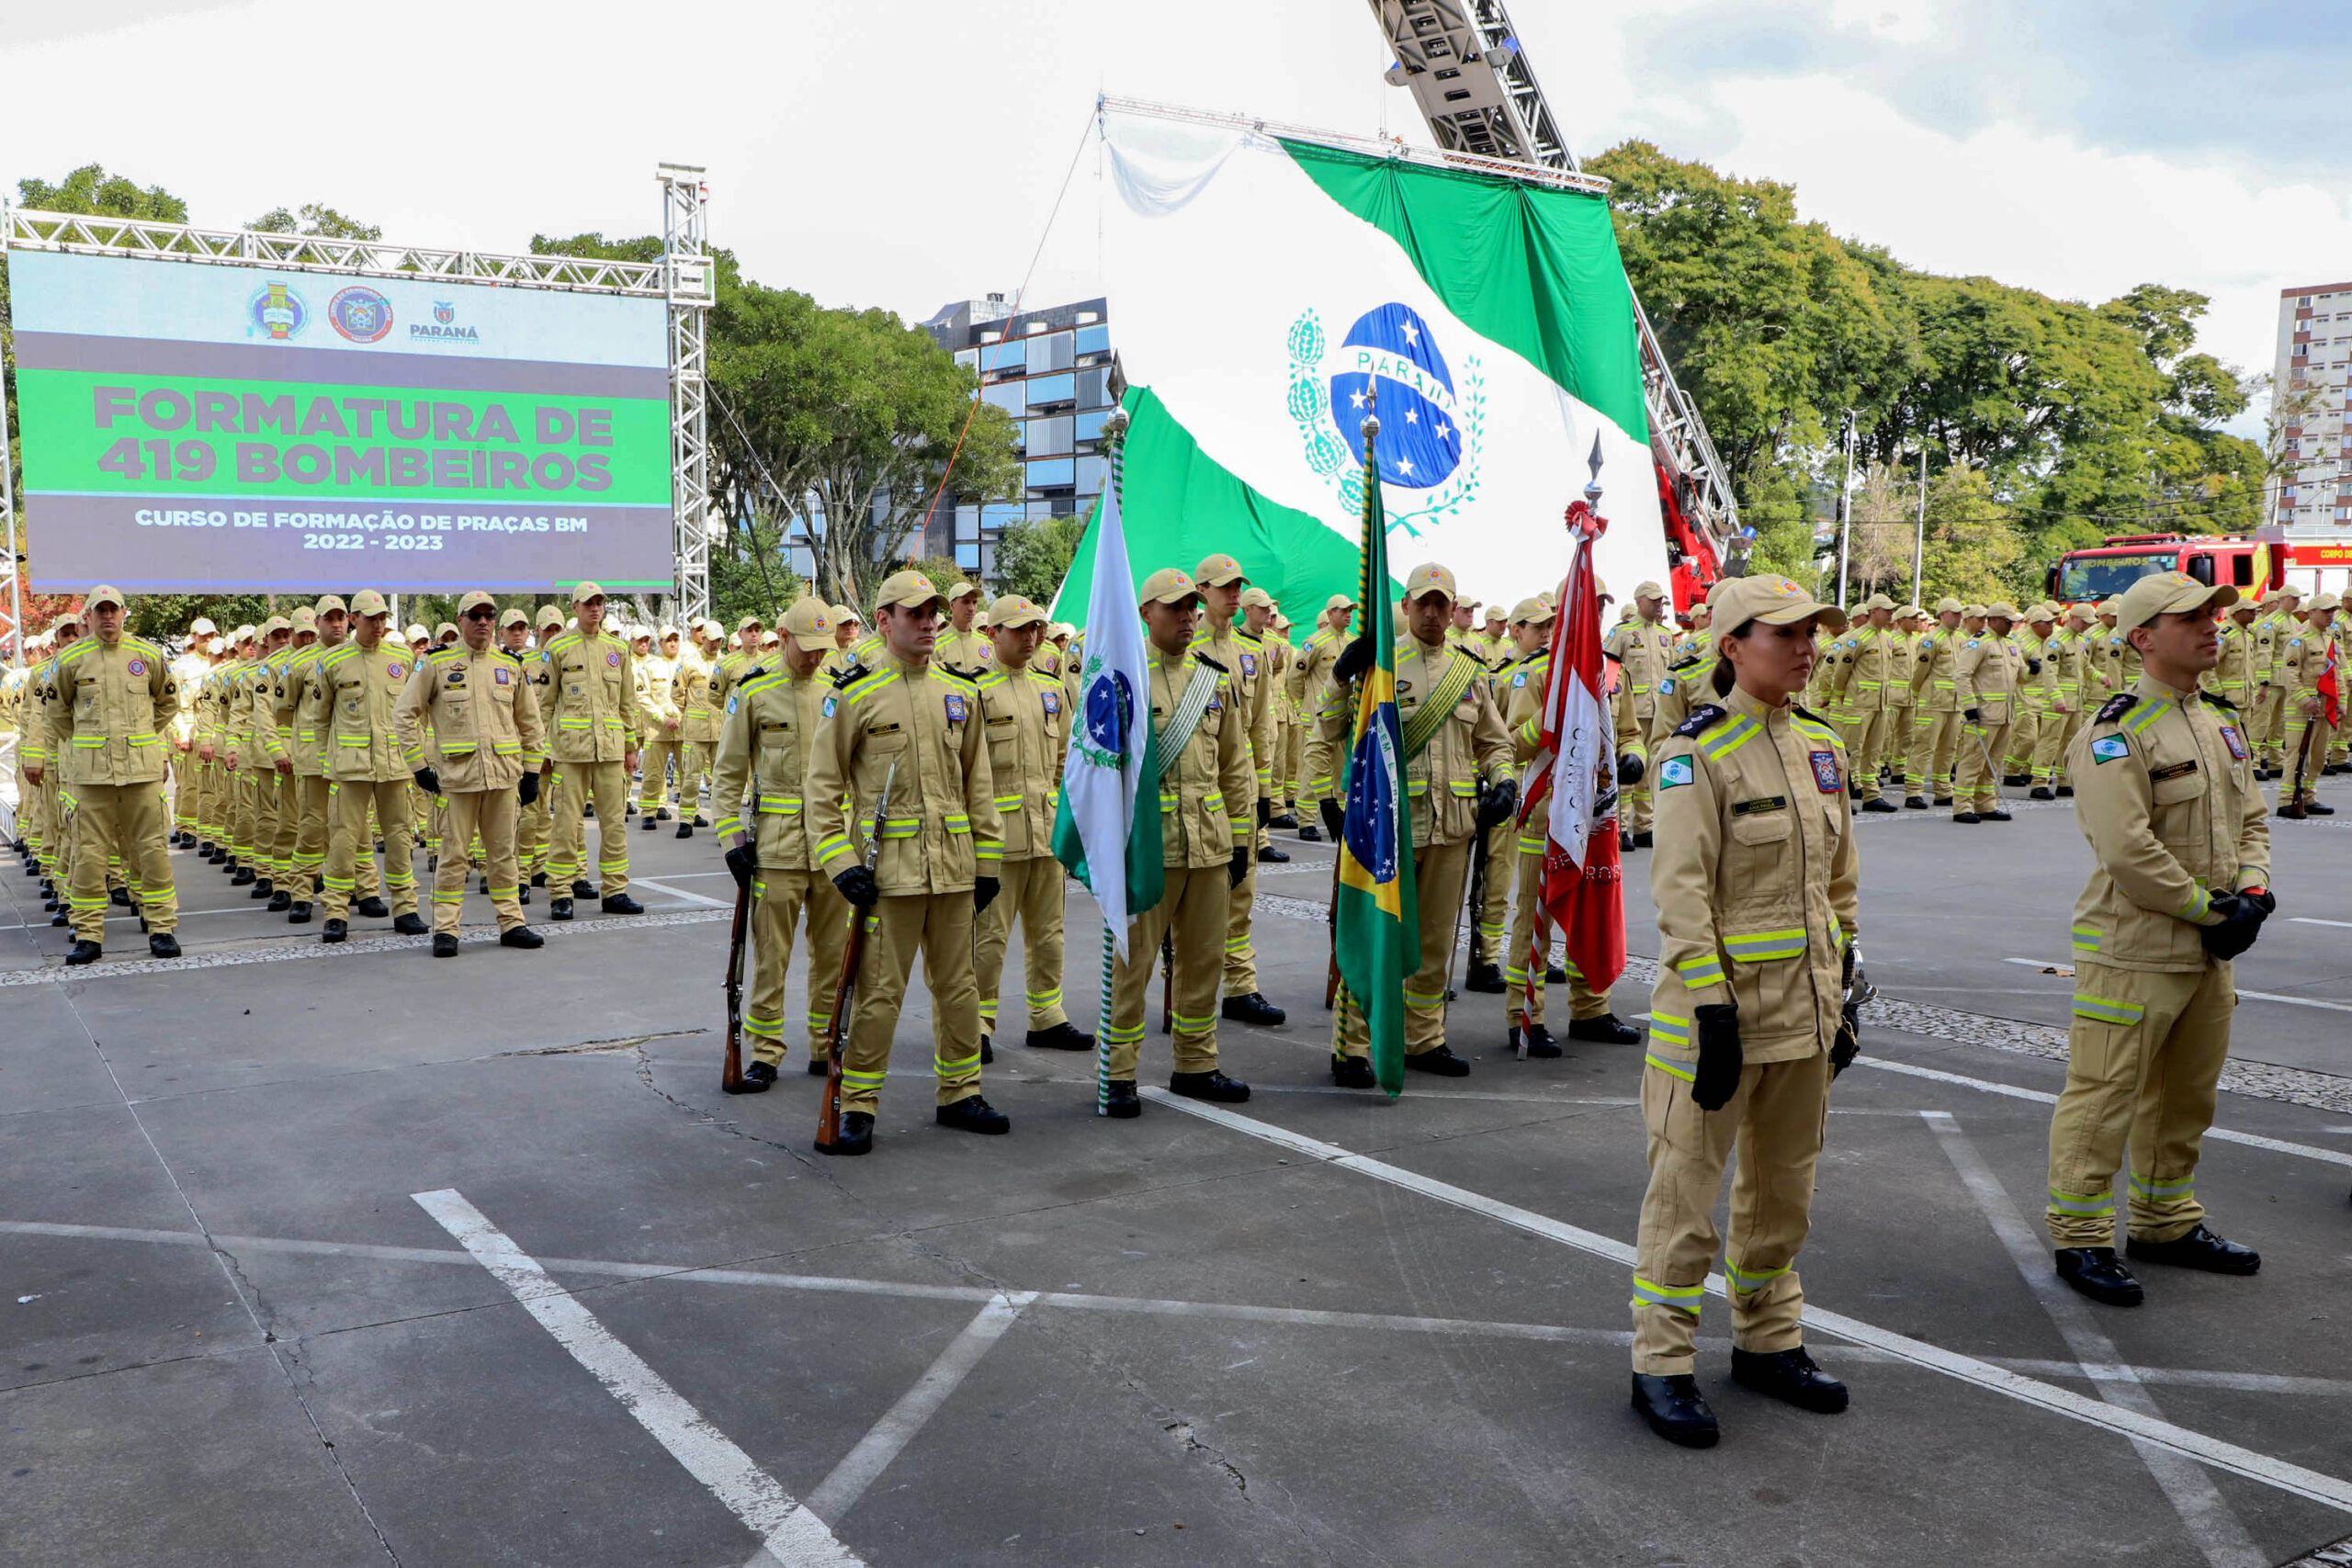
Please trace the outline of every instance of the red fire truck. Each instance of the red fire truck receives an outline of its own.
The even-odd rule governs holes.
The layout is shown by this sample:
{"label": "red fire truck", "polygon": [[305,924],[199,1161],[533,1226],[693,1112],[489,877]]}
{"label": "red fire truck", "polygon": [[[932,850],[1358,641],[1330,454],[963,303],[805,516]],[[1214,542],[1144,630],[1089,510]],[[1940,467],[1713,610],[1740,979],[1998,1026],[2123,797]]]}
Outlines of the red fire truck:
{"label": "red fire truck", "polygon": [[2279,530],[2267,529],[2255,536],[2158,534],[2108,536],[2101,546],[2066,552],[2047,572],[2046,592],[2052,600],[2063,604],[2094,603],[2122,592],[2143,576],[2177,570],[2208,583],[2231,585],[2256,596],[2283,587],[2295,551]]}

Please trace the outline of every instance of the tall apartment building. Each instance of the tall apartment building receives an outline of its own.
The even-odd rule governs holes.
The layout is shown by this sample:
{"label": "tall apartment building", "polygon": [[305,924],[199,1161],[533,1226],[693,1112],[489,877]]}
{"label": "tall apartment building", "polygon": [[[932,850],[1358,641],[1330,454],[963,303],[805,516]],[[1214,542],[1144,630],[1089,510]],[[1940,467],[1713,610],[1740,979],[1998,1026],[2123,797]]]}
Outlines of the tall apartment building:
{"label": "tall apartment building", "polygon": [[1110,381],[1112,358],[1106,302],[1102,298],[1013,313],[1001,293],[945,305],[922,325],[940,344],[980,376],[982,399],[1004,410],[1012,419],[1023,457],[1025,480],[1020,501],[982,502],[961,495],[944,497],[924,521],[922,553],[953,558],[965,570],[993,579],[995,542],[1007,523],[1048,517],[1085,515],[1107,483],[1107,461],[1093,450],[1111,406]]}
{"label": "tall apartment building", "polygon": [[2346,418],[2352,404],[2352,282],[2289,288],[2281,291],[2273,389],[2274,416],[2281,419],[2285,455],[2296,464],[2275,483],[2270,510],[2275,522],[2294,530],[2352,530],[2352,423]]}

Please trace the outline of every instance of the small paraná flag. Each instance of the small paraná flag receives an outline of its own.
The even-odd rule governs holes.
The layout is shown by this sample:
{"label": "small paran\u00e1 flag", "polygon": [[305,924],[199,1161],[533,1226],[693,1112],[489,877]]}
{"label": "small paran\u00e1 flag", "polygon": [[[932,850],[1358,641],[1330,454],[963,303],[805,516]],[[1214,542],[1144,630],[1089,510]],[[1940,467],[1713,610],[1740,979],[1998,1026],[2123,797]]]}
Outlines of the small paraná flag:
{"label": "small paran\u00e1 flag", "polygon": [[1164,877],[1159,803],[1159,762],[1151,716],[1149,672],[1136,588],[1129,571],[1115,481],[1105,493],[1093,528],[1096,558],[1103,568],[1093,576],[1084,631],[1083,662],[1053,836],[1054,854],[1091,891],[1121,959],[1127,958],[1127,932],[1133,916],[1160,901]]}
{"label": "small paran\u00e1 flag", "polygon": [[1394,1099],[1401,1090],[1404,1047],[1404,981],[1420,966],[1408,797],[1404,787],[1404,751],[1396,704],[1396,642],[1385,547],[1385,527],[1375,452],[1378,421],[1363,421],[1365,479],[1363,488],[1362,576],[1358,595],[1367,615],[1363,634],[1374,659],[1359,681],[1344,785],[1345,819],[1339,849],[1339,886],[1334,931],[1338,965],[1348,994],[1366,1021],[1371,1059],[1378,1084]]}

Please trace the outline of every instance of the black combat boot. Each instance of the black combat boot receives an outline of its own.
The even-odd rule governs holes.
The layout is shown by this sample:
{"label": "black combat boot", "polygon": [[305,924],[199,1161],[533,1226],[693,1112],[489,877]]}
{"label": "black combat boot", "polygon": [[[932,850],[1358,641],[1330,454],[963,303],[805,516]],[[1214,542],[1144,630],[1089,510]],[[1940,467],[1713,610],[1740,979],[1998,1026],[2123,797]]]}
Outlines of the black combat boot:
{"label": "black combat boot", "polygon": [[1802,1347],[1777,1352],[1749,1352],[1735,1348],[1732,1353],[1733,1381],[1756,1392],[1815,1413],[1834,1414],[1846,1410],[1849,1400],[1845,1385],[1820,1370]]}
{"label": "black combat boot", "polygon": [[1522,1054],[1532,1059],[1557,1058],[1563,1055],[1563,1048],[1555,1042],[1544,1023],[1524,1021],[1520,1025],[1512,1026],[1507,1033],[1507,1046],[1516,1055]]}
{"label": "black combat boot", "polygon": [[1447,1045],[1442,1043],[1427,1051],[1404,1056],[1404,1066],[1413,1070],[1452,1077],[1467,1077],[1471,1071],[1469,1064],[1453,1054]]}
{"label": "black combat boot", "polygon": [[2092,1300],[2116,1306],[2138,1306],[2143,1300],[2143,1289],[2109,1247],[2057,1248],[2054,1258],[2057,1274],[2065,1283]]}
{"label": "black combat boot", "polygon": [[845,1112],[841,1116],[838,1139],[830,1145],[819,1141],[814,1146],[819,1153],[830,1156],[850,1156],[870,1154],[874,1145],[874,1116],[865,1112]]}
{"label": "black combat boot", "polygon": [[1575,1041],[1625,1045],[1638,1043],[1643,1036],[1639,1031],[1620,1020],[1611,1012],[1586,1019],[1571,1019],[1567,1036]]}
{"label": "black combat boot", "polygon": [[1010,1118],[991,1106],[983,1097],[977,1094],[935,1109],[935,1122],[939,1125],[983,1134],[1000,1134],[1010,1132]]}
{"label": "black combat boot", "polygon": [[1698,1389],[1694,1376],[1686,1373],[1662,1377],[1636,1372],[1632,1374],[1631,1405],[1657,1435],[1677,1445],[1693,1449],[1712,1448],[1719,1441],[1720,1428],[1715,1416]]}
{"label": "black combat boot", "polygon": [[1220,1103],[1244,1103],[1251,1097],[1248,1084],[1231,1078],[1216,1068],[1203,1072],[1171,1072],[1169,1086],[1171,1092],[1188,1098]]}
{"label": "black combat boot", "polygon": [[1504,977],[1498,965],[1491,962],[1475,959],[1470,964],[1462,987],[1469,992],[1484,994],[1501,994],[1506,988]]}

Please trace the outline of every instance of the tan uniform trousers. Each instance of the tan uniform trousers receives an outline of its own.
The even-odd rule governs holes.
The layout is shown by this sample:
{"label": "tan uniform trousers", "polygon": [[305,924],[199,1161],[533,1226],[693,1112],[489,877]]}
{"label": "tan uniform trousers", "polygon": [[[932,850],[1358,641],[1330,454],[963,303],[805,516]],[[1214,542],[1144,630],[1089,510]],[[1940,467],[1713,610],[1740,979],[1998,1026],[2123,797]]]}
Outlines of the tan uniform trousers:
{"label": "tan uniform trousers", "polygon": [[[1403,985],[1405,1053],[1417,1055],[1445,1043],[1447,978],[1455,932],[1454,917],[1463,905],[1470,846],[1464,842],[1414,851],[1420,966]],[[1368,1057],[1368,1029],[1361,1010],[1342,984],[1335,1007],[1335,1055]]]}
{"label": "tan uniform trousers", "polygon": [[192,752],[181,752],[175,747],[167,752],[166,761],[171,817],[175,829],[188,830],[195,827],[196,781],[197,761]]}
{"label": "tan uniform trousers", "polygon": [[418,902],[413,862],[413,829],[405,792],[412,787],[406,781],[330,781],[329,840],[322,875],[322,919],[346,919],[353,898],[371,896],[378,885],[368,818],[371,805],[381,829],[385,863],[380,882],[396,915],[417,912]]}
{"label": "tan uniform trousers", "polygon": [[2035,706],[2019,700],[2012,705],[2012,717],[2006,749],[1996,753],[2005,775],[2030,773],[2032,757],[2038,746],[2041,728],[2048,716],[2046,708]]}
{"label": "tan uniform trousers", "polygon": [[[1803,1059],[1745,1066],[1734,1098],[1718,1112],[1702,1111],[1690,1098],[1690,1069],[1649,1056],[1641,1092],[1650,1174],[1640,1213],[1634,1281],[1634,1371],[1658,1377],[1690,1373],[1705,1279],[1722,1244],[1723,1271],[1730,1290],[1734,1344],[1745,1351],[1770,1353],[1801,1345],[1802,1284],[1792,1265],[1806,1237],[1831,1075],[1826,1052]],[[1727,1245],[1723,1245],[1713,1218],[1724,1166],[1736,1143],[1737,1150]]]}
{"label": "tan uniform trousers", "polygon": [[[2291,705],[2286,710],[2279,796],[2281,804],[2296,799],[2307,804],[2315,798],[2316,784],[2323,775],[2324,761],[2335,740],[2335,729],[2322,717],[2305,718],[2299,706]],[[2301,762],[2301,788],[2296,788],[2299,759]]]}
{"label": "tan uniform trousers", "polygon": [[[1544,987],[1552,934],[1548,922],[1544,926],[1541,953],[1536,951],[1535,935],[1541,912],[1544,852],[1540,848],[1532,852],[1521,849],[1518,853],[1514,914],[1504,964],[1506,1010],[1510,1024],[1544,1023],[1545,1013]],[[1611,1012],[1609,998],[1593,990],[1572,961],[1563,961],[1569,989],[1572,1020],[1597,1018]]]}
{"label": "tan uniform trousers", "polygon": [[522,807],[518,814],[517,837],[518,869],[526,876],[538,875],[546,871],[551,826],[550,796],[554,792],[554,778],[543,774],[541,793],[530,805]]}
{"label": "tan uniform trousers", "polygon": [[21,760],[23,742],[20,738],[17,748],[18,756],[14,773],[17,799],[18,803],[18,835],[34,852],[45,873],[49,867],[49,842],[52,830],[50,825],[46,788],[32,783],[25,772]]}
{"label": "tan uniform trousers", "polygon": [[468,866],[464,847],[479,837],[484,851],[489,892],[503,931],[526,923],[518,898],[519,876],[514,839],[519,801],[512,785],[486,791],[445,792],[447,809],[444,851],[436,866],[433,894],[433,926],[436,934],[458,931]]}
{"label": "tan uniform trousers", "polygon": [[[310,896],[311,881],[295,861],[300,847],[305,780],[298,773],[278,772],[276,776],[275,792],[277,801],[277,828],[271,849],[271,862],[280,888],[306,900]],[[313,863],[312,871],[322,862],[322,854]]]}
{"label": "tan uniform trousers", "polygon": [[[1471,942],[1472,959],[1478,963],[1500,964],[1510,955],[1502,948],[1511,917],[1516,883],[1514,857],[1519,836],[1516,822],[1508,820],[1497,824],[1487,834],[1487,873],[1478,908],[1471,911],[1474,927]],[[1525,956],[1523,944],[1518,953],[1522,962]]]}
{"label": "tan uniform trousers", "polygon": [[2012,726],[2007,722],[1970,725],[1962,721],[1954,797],[1954,812],[1989,812],[2001,808],[1997,789],[2000,775],[1993,771],[2004,755]]}
{"label": "tan uniform trousers", "polygon": [[1903,785],[1913,742],[1915,708],[1907,704],[1887,711],[1888,736],[1881,760],[1882,766],[1895,784]]}
{"label": "tan uniform trousers", "polygon": [[2253,742],[2256,749],[2256,760],[2265,767],[2278,768],[2285,746],[2285,688],[2274,685],[2267,688],[2253,705],[2249,728],[2258,739]]}
{"label": "tan uniform trousers", "polygon": [[776,1066],[786,1058],[783,1031],[786,979],[797,928],[805,918],[808,931],[806,976],[808,1007],[805,1017],[809,1055],[816,1059],[829,1051],[833,1004],[848,933],[850,906],[821,871],[762,870],[753,874],[751,918],[752,972],[743,1016],[744,1029],[752,1035],[753,1059]]}
{"label": "tan uniform trousers", "polygon": [[2077,722],[2076,714],[2045,710],[2039,715],[2036,735],[2029,763],[2032,784],[2042,787],[2053,787],[2062,778],[2064,749]]}
{"label": "tan uniform trousers", "polygon": [[685,775],[680,742],[670,737],[657,725],[653,727],[656,737],[644,741],[640,753],[642,781],[639,796],[640,812],[650,819],[673,798],[666,773],[673,759],[678,760],[680,778],[682,784]]}
{"label": "tan uniform trousers", "polygon": [[[678,741],[678,811],[688,822],[702,815],[700,803],[703,793],[712,783],[717,746],[715,741]],[[600,803],[597,807],[601,817],[605,809]],[[620,820],[616,812],[615,821]]]}
{"label": "tan uniform trousers", "polygon": [[139,912],[147,919],[151,934],[172,933],[176,927],[176,897],[168,844],[169,823],[164,784],[160,782],[124,785],[84,784],[70,787],[73,803],[68,899],[74,938],[103,944],[109,863],[119,863]]}
{"label": "tan uniform trousers", "polygon": [[857,974],[842,1080],[841,1110],[874,1115],[890,1060],[896,1027],[917,953],[922,953],[932,1010],[937,1105],[947,1105],[979,1093],[981,1073],[978,1001],[973,974],[973,896],[970,892],[885,896],[865,916],[868,931]]}
{"label": "tan uniform trousers", "polygon": [[294,775],[281,773],[265,757],[255,770],[256,800],[254,849],[257,874],[277,883],[291,881],[292,834],[287,830],[295,826],[293,810]]}
{"label": "tan uniform trousers", "polygon": [[607,897],[626,891],[628,885],[628,847],[625,829],[628,778],[623,761],[590,762],[570,761],[556,764],[566,783],[560,808],[551,812],[550,883],[569,884],[584,879],[585,848],[584,805],[593,804],[599,822],[600,893]]}
{"label": "tan uniform trousers", "polygon": [[1278,810],[1295,811],[1298,795],[1298,772],[1301,764],[1306,726],[1296,721],[1283,721],[1277,724],[1276,762],[1274,776]]}
{"label": "tan uniform trousers", "polygon": [[1893,738],[1891,719],[1896,711],[1879,707],[1848,712],[1839,721],[1847,738],[1853,793],[1858,796],[1879,792],[1880,762],[1888,756]]}
{"label": "tan uniform trousers", "polygon": [[1916,712],[1905,777],[1906,793],[1926,795],[1934,803],[1952,799],[1954,782],[1954,764],[1962,738],[1963,720],[1959,711]]}
{"label": "tan uniform trousers", "polygon": [[242,867],[254,870],[257,875],[264,874],[256,862],[257,773],[242,756],[231,777],[233,798],[232,823],[232,853]]}
{"label": "tan uniform trousers", "polygon": [[1227,891],[1227,928],[1224,933],[1222,983],[1224,995],[1232,997],[1245,996],[1260,990],[1250,931],[1258,876],[1253,849],[1243,881]]}
{"label": "tan uniform trousers", "polygon": [[[296,807],[297,832],[292,853],[293,884],[290,889],[298,901],[309,902],[312,897],[314,880],[322,875],[332,829],[331,816],[334,800],[334,782],[322,775],[298,775],[292,784]],[[373,897],[379,891],[372,857],[358,873],[362,885],[358,897]]]}
{"label": "tan uniform trousers", "polygon": [[1064,964],[1064,870],[1052,855],[1005,860],[998,873],[1001,888],[988,908],[978,915],[976,926],[975,969],[982,1035],[992,1036],[996,1030],[1004,956],[1014,920],[1018,917],[1023,934],[1027,1030],[1048,1030],[1067,1021],[1060,991]]}
{"label": "tan uniform trousers", "polygon": [[2128,1233],[2136,1239],[2165,1242],[2185,1234],[2205,1216],[2192,1189],[2203,1135],[2211,1123],[2235,1006],[2233,964],[2212,961],[2198,972],[2164,973],[2122,970],[2078,958],[2066,1081],[2054,1111],[2050,1137],[2048,1230],[2056,1247],[2115,1246],[2113,1179],[2130,1150]]}
{"label": "tan uniform trousers", "polygon": [[1099,1026],[1098,1041],[1105,1077],[1118,1082],[1136,1079],[1139,1053],[1154,996],[1154,976],[1163,937],[1171,937],[1174,964],[1170,1011],[1174,1071],[1204,1072],[1218,1067],[1216,1037],[1220,944],[1227,929],[1229,897],[1226,866],[1208,868],[1167,868],[1160,902],[1136,917],[1127,935],[1127,957],[1114,962],[1108,1017]]}

